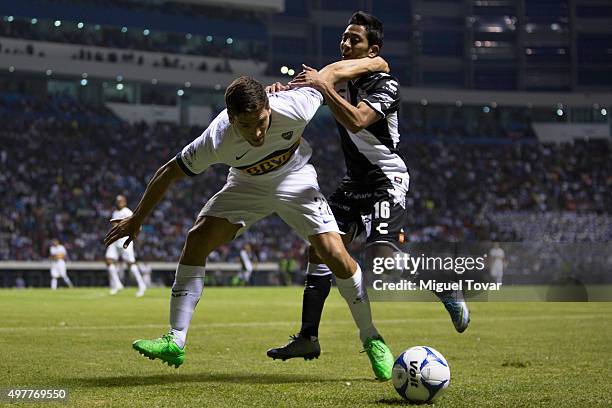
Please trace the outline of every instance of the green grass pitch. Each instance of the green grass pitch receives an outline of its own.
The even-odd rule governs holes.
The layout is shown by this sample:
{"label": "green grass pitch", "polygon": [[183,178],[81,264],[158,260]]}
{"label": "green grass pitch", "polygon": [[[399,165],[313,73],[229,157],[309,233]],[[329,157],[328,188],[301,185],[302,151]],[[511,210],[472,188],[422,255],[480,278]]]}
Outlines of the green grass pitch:
{"label": "green grass pitch", "polygon": [[[264,355],[267,348],[284,343],[289,334],[298,330],[302,288],[206,288],[189,333],[185,364],[178,370],[144,358],[130,347],[133,339],[155,337],[167,330],[169,289],[152,289],[141,299],[134,298],[134,290],[127,290],[112,298],[105,289],[45,290],[0,290],[0,388],[69,388],[69,406],[172,407],[234,407],[250,406],[273,407],[380,407],[405,405],[390,384],[374,382],[366,356],[359,353],[361,349],[348,309],[334,288],[326,305],[320,335],[323,352],[319,360],[272,361]],[[612,407],[612,303],[472,303],[472,326],[463,334],[456,334],[445,311],[439,303],[373,303],[373,313],[379,329],[396,355],[413,345],[429,345],[442,352],[450,363],[452,377],[449,389],[434,405],[441,407]]]}

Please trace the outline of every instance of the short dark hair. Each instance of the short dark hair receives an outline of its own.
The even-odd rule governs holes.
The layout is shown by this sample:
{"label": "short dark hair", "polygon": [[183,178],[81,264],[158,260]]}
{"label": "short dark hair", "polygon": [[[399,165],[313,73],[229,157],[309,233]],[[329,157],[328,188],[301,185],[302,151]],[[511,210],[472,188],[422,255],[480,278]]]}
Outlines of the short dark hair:
{"label": "short dark hair", "polygon": [[227,88],[225,94],[225,101],[229,116],[234,116],[247,113],[257,112],[268,106],[268,99],[263,85],[251,77],[245,76],[241,76],[233,81]]}
{"label": "short dark hair", "polygon": [[366,30],[369,46],[377,45],[382,49],[384,35],[383,30],[383,24],[379,19],[372,15],[362,11],[356,11],[351,17],[348,23],[350,25],[357,25],[364,26]]}

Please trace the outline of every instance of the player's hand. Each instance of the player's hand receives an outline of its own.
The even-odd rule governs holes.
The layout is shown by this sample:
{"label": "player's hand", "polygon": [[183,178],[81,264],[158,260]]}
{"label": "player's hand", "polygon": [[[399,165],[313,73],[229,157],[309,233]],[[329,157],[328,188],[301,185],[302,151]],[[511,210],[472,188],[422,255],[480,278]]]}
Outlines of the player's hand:
{"label": "player's hand", "polygon": [[108,246],[119,239],[127,236],[128,238],[123,245],[124,248],[127,248],[131,242],[135,240],[141,229],[141,222],[132,216],[121,219],[113,219],[110,221],[113,225],[110,231],[105,235],[104,242],[105,246]]}
{"label": "player's hand", "polygon": [[276,82],[275,84],[269,85],[265,87],[265,92],[268,93],[274,93],[291,89],[288,85],[284,85],[280,82]]}
{"label": "player's hand", "polygon": [[318,90],[322,90],[326,86],[328,85],[324,77],[315,69],[304,64],[302,64],[303,70],[291,80],[288,84],[291,88],[311,87]]}

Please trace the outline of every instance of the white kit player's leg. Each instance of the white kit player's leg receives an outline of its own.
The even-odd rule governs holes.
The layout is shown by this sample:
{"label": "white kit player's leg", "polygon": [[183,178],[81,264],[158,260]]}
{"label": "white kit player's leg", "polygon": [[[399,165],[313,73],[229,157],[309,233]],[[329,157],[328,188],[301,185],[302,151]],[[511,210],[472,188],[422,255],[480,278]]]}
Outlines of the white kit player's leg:
{"label": "white kit player's leg", "polygon": [[60,275],[65,283],[69,288],[73,288],[74,286],[67,274],[66,268],[64,265],[63,268],[61,270]]}
{"label": "white kit player's leg", "polygon": [[359,336],[362,343],[365,343],[367,339],[379,336],[379,334],[373,323],[371,309],[362,274],[360,267],[357,265],[357,269],[351,278],[345,279],[336,278],[336,283],[340,293],[347,303],[356,324],[359,330]]}
{"label": "white kit player's leg", "polygon": [[51,276],[50,287],[53,291],[57,289],[57,281],[60,275],[57,264],[54,263],[51,268],[50,271]]}
{"label": "white kit player's leg", "polygon": [[235,225],[224,219],[213,217],[201,217],[196,222],[195,226],[190,230],[176,271],[174,283],[172,289],[170,307],[170,319],[171,333],[175,336],[174,341],[179,347],[184,348],[187,332],[194,312],[203,291],[206,259],[209,253],[221,245],[232,240],[241,226]]}
{"label": "white kit player's leg", "polygon": [[108,270],[109,278],[110,294],[115,295],[119,291],[123,289],[123,285],[120,280],[118,274],[118,270],[116,264],[113,262],[108,264]]}
{"label": "white kit player's leg", "polygon": [[138,287],[138,290],[136,294],[137,297],[142,297],[144,294],[146,290],[146,285],[143,279],[139,269],[137,265],[135,264],[131,264],[130,267],[130,271],[132,275],[135,279],[137,283]]}
{"label": "white kit player's leg", "polygon": [[203,290],[204,285],[205,267],[201,266],[192,266],[179,264],[176,271],[175,280],[172,288],[172,292],[170,304],[170,318],[171,332],[176,336],[175,341],[179,347],[183,348],[186,340],[186,337],[190,322]]}

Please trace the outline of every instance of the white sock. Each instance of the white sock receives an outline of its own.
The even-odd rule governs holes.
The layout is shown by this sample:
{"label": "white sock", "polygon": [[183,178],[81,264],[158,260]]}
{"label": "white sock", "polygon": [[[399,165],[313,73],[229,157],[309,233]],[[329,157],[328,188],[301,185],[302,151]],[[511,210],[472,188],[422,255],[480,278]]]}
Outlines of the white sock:
{"label": "white sock", "polygon": [[57,278],[52,278],[51,281],[51,289],[53,290],[57,289]]}
{"label": "white sock", "polygon": [[123,286],[118,276],[118,269],[116,265],[111,263],[108,267],[109,279],[109,285],[111,289],[119,289]]}
{"label": "white sock", "polygon": [[73,287],[73,285],[71,281],[67,275],[68,274],[64,274],[63,276],[62,274],[62,277],[64,281],[68,287]]}
{"label": "white sock", "polygon": [[322,276],[327,275],[332,273],[332,272],[329,267],[325,264],[317,264],[311,263],[309,262],[307,266],[307,274],[312,275]]}
{"label": "white sock", "polygon": [[137,282],[139,290],[139,291],[143,291],[146,290],[146,286],[142,277],[139,269],[137,265],[133,263],[130,267],[130,271],[134,277]]}
{"label": "white sock", "polygon": [[336,277],[336,283],[340,293],[347,303],[349,307],[354,320],[359,330],[359,334],[362,344],[369,338],[380,335],[379,334],[373,323],[371,313],[370,304],[362,277],[361,269],[358,264],[356,271],[352,277],[347,279],[340,279]]}
{"label": "white sock", "polygon": [[172,292],[170,304],[170,319],[171,331],[176,337],[175,342],[179,347],[184,348],[187,333],[192,316],[203,291],[205,271],[205,266],[193,266],[178,264],[175,276],[175,280],[172,288]]}

